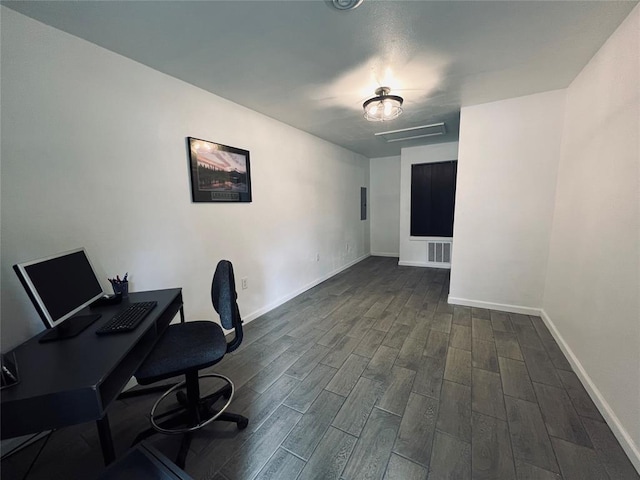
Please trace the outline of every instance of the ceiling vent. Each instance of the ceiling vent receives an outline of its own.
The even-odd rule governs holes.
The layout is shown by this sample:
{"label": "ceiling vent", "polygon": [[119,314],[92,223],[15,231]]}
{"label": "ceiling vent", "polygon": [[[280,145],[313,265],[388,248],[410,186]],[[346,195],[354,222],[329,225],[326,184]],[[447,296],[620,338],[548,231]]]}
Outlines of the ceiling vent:
{"label": "ceiling vent", "polygon": [[433,124],[390,131],[375,133],[375,135],[383,138],[388,143],[422,138],[427,137],[443,135],[446,133],[446,124],[443,122]]}

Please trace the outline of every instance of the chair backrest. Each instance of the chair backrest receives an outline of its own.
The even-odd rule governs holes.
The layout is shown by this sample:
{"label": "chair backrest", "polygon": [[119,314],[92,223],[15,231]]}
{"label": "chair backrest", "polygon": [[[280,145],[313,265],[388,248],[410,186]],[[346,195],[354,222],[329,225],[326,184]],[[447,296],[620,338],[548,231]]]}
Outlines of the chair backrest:
{"label": "chair backrest", "polygon": [[235,329],[235,338],[227,344],[227,352],[231,352],[238,348],[243,338],[242,323],[239,310],[237,303],[237,297],[233,267],[230,261],[226,260],[221,260],[217,265],[212,282],[211,295],[213,305],[220,318],[223,327],[228,330]]}

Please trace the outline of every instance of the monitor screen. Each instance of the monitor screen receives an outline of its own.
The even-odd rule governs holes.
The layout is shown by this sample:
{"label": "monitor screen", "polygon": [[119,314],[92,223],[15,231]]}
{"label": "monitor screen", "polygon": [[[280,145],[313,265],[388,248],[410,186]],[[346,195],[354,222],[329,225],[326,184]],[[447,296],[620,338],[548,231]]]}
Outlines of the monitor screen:
{"label": "monitor screen", "polygon": [[15,265],[14,268],[34,305],[46,326],[52,328],[81,310],[103,295],[104,293],[84,249],[80,248],[75,250],[28,262]]}

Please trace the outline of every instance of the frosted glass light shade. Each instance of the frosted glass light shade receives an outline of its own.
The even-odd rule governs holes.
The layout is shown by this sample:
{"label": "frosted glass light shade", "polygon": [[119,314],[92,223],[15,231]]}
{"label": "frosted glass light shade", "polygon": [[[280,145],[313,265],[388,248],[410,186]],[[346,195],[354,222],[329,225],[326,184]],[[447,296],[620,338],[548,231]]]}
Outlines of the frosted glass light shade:
{"label": "frosted glass light shade", "polygon": [[386,87],[380,87],[375,92],[377,96],[369,99],[363,104],[365,118],[370,121],[387,121],[398,117],[402,112],[402,107],[403,101],[402,97],[394,95],[389,95],[390,88]]}

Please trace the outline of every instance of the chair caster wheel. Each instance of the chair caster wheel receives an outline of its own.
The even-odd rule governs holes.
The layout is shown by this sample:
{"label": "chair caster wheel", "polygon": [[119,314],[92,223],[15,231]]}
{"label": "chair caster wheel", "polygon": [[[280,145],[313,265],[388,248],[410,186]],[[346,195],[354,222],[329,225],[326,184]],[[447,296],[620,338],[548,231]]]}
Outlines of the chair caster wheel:
{"label": "chair caster wheel", "polygon": [[244,430],[248,425],[248,419],[244,419],[244,420],[237,422],[237,428],[240,430]]}

